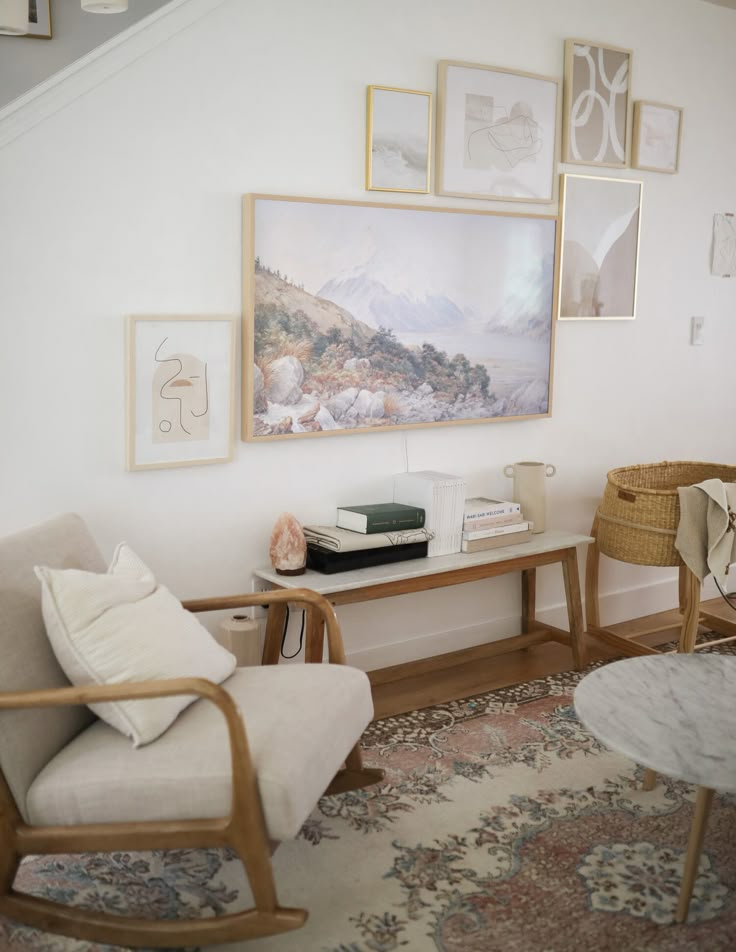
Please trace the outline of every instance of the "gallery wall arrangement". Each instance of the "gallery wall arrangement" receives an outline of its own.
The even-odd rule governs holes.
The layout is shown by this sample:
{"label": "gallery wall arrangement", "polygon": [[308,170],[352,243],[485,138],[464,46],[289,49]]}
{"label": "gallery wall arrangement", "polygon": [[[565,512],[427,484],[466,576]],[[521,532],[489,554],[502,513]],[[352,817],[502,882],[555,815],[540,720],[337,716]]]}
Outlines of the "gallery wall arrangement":
{"label": "gallery wall arrangement", "polygon": [[[246,194],[243,199],[242,438],[250,442],[427,426],[533,419],[551,415],[555,321],[633,320],[636,316],[643,182],[609,170],[637,169],[674,175],[679,166],[682,108],[632,97],[632,51],[600,41],[565,40],[563,80],[533,72],[451,60],[438,62],[436,92],[375,84],[366,86],[365,189],[370,192],[433,194],[480,200],[482,209]],[[131,318],[129,325],[128,467],[134,469],[231,460],[233,334],[226,318]],[[723,235],[732,234],[732,220],[723,215],[714,225],[714,273],[732,267]],[[489,209],[488,201],[538,203],[551,211],[525,215]],[[591,167],[592,174],[559,173],[559,161]],[[205,418],[192,409],[202,394],[209,400]],[[433,108],[436,97],[437,117],[432,168]]]}

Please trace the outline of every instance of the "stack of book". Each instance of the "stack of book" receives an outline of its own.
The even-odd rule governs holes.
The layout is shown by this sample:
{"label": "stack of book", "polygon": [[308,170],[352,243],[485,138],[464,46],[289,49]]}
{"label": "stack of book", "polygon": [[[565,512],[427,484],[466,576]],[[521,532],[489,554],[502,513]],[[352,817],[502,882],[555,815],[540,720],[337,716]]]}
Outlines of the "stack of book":
{"label": "stack of book", "polygon": [[337,526],[303,526],[307,547],[307,567],[329,574],[410,559],[426,557],[431,533],[425,527],[425,512],[420,507],[390,503],[339,507],[337,511]]}
{"label": "stack of book", "polygon": [[466,483],[462,477],[434,471],[418,471],[398,474],[394,477],[394,501],[423,508],[426,514],[425,527],[434,534],[428,546],[428,556],[432,557],[460,552],[462,539],[464,502],[466,493]]}
{"label": "stack of book", "polygon": [[482,497],[472,497],[465,500],[461,552],[472,552],[526,542],[531,538],[533,526],[531,522],[524,520],[519,503]]}

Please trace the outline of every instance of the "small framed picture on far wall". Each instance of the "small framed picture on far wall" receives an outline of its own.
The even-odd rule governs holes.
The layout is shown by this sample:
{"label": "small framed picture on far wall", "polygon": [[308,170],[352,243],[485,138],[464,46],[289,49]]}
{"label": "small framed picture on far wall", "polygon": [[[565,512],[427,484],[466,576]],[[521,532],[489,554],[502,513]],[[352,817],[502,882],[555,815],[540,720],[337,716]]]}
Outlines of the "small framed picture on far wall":
{"label": "small framed picture on far wall", "polygon": [[639,169],[673,174],[678,171],[683,108],[655,102],[641,101],[634,102],[634,121],[632,166]]}
{"label": "small framed picture on far wall", "polygon": [[432,93],[381,86],[369,86],[367,92],[366,179],[366,189],[397,192],[428,193],[430,189],[430,155],[432,112]]}

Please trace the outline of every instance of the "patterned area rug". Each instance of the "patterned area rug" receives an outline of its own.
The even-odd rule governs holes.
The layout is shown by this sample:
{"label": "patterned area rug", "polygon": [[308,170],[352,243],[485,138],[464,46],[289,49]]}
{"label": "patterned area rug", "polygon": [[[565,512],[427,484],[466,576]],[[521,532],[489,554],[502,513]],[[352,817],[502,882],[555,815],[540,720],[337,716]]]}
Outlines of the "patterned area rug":
{"label": "patterned area rug", "polygon": [[[282,845],[273,858],[281,902],[310,910],[307,926],[298,932],[222,949],[246,948],[266,952],[461,952],[575,952],[733,950],[736,946],[736,796],[716,795],[687,925],[674,925],[673,918],[694,803],[694,787],[662,777],[653,793],[641,790],[642,769],[597,743],[575,718],[571,695],[580,675],[567,673],[374,723],[365,736],[366,762],[386,768],[386,781],[380,786],[323,800],[296,840]],[[164,917],[235,910],[249,901],[239,863],[225,851],[186,851],[90,857],[31,858],[21,867],[19,888],[98,909]],[[50,936],[0,919],[0,948],[52,952],[100,952],[100,945]]]}

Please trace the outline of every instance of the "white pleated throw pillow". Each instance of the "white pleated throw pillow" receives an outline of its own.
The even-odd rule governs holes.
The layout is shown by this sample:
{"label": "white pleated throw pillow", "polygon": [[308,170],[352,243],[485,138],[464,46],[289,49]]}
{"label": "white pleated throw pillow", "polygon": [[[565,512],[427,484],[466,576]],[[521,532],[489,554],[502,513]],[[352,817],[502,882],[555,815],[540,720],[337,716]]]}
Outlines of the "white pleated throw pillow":
{"label": "white pleated throw pillow", "polygon": [[[192,676],[206,678],[220,684],[235,670],[236,660],[165,587],[157,584],[152,572],[124,541],[116,549],[107,573],[100,574],[74,569],[55,569],[37,566],[35,571],[42,584],[42,611],[50,643],[63,670],[73,685],[112,684]],[[151,742],[170,726],[181,711],[196,700],[196,696],[186,695],[147,700],[121,701],[90,705],[96,715],[130,738],[136,747]]]}

